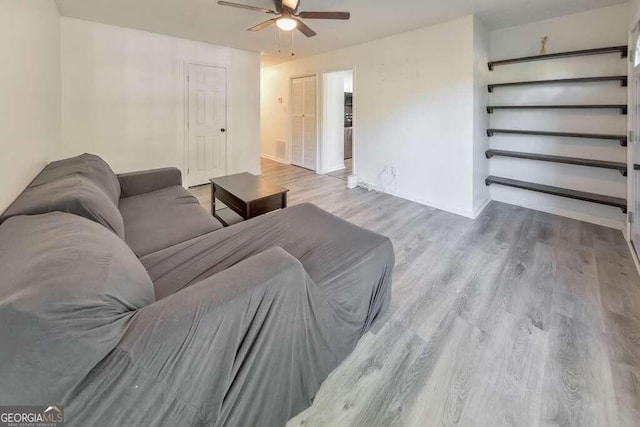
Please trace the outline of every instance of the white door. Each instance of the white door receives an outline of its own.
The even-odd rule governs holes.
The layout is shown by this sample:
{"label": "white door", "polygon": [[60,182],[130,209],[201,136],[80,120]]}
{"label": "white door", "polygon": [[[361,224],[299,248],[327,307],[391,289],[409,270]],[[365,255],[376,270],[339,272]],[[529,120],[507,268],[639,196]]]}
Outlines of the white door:
{"label": "white door", "polygon": [[291,162],[296,165],[303,166],[304,125],[304,86],[303,79],[292,79],[292,133],[291,156]]}
{"label": "white door", "polygon": [[304,113],[303,117],[304,121],[304,151],[303,166],[316,171],[317,165],[317,118],[317,90],[316,77],[314,76],[304,80]]}
{"label": "white door", "polygon": [[292,163],[315,171],[317,166],[317,95],[316,76],[292,79],[292,135],[291,158]]}
{"label": "white door", "polygon": [[187,182],[188,186],[198,185],[208,183],[209,178],[225,175],[226,171],[226,77],[226,68],[189,64],[188,69],[188,117]]}
{"label": "white door", "polygon": [[[633,165],[640,164],[640,62],[640,32],[636,31],[634,34],[634,51],[632,55],[633,61],[632,74],[629,80],[631,86],[633,110],[632,125],[632,131],[633,138],[629,142],[630,146],[629,153]],[[640,256],[640,172],[634,168],[630,172],[632,189],[631,190],[631,200],[629,200],[629,208],[633,213],[633,221],[631,225],[631,240],[636,251]]]}

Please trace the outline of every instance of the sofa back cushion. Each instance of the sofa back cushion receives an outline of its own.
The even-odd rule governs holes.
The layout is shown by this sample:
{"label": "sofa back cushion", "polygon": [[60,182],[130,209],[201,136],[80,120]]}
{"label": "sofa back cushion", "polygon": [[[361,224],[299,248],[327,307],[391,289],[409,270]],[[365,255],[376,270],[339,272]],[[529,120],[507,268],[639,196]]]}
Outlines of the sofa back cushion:
{"label": "sofa back cushion", "polygon": [[155,301],[153,286],[146,271],[133,253],[121,239],[97,224],[77,216],[58,212],[41,215],[13,217],[0,225],[0,344],[0,401],[4,404],[40,404],[44,402],[59,402],[77,384],[116,346],[136,310]]}
{"label": "sofa back cushion", "polygon": [[86,153],[75,157],[52,162],[46,166],[38,176],[31,182],[30,187],[46,184],[55,180],[73,175],[81,175],[103,191],[117,207],[121,193],[121,189],[119,181],[116,175],[106,162],[96,155]]}
{"label": "sofa back cushion", "polygon": [[71,213],[91,220],[101,224],[117,234],[120,238],[124,239],[125,233],[123,219],[117,207],[107,195],[90,180],[83,175],[75,174],[66,176],[38,185],[30,185],[13,203],[3,214],[0,221],[4,221],[12,217],[20,215],[34,215],[57,211]]}

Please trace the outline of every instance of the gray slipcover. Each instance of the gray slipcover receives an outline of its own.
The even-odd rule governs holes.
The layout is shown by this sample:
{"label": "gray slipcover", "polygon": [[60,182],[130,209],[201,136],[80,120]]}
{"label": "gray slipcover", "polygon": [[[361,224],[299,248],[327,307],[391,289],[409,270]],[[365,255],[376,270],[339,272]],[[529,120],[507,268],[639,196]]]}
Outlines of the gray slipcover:
{"label": "gray slipcover", "polygon": [[125,228],[122,217],[116,204],[92,181],[83,174],[72,174],[56,178],[46,183],[41,177],[40,184],[36,185],[31,184],[10,206],[2,215],[0,222],[19,215],[34,215],[57,211],[71,213],[94,221],[114,232],[121,238],[125,238]]}
{"label": "gray slipcover", "polygon": [[181,171],[174,167],[163,168],[126,173],[117,175],[121,188],[121,197],[129,197],[147,193],[169,187],[182,185]]}
{"label": "gray slipcover", "polygon": [[[394,254],[388,239],[344,222],[308,204],[278,212],[180,244],[146,259],[156,276],[156,287],[166,292],[163,299],[153,302],[153,290],[138,260],[115,235],[80,217],[59,213],[10,219],[0,226],[0,340],[0,403],[64,404],[67,426],[142,425],[192,426],[197,425],[278,426],[309,405],[325,377],[352,351],[358,339],[382,313],[389,299]],[[36,384],[19,389],[32,378]]]}
{"label": "gray slipcover", "polygon": [[58,179],[72,175],[79,175],[83,176],[103,191],[116,206],[121,193],[120,182],[108,164],[102,159],[95,155],[86,153],[78,156],[49,163],[37,177],[32,182],[29,187],[41,185]]}
{"label": "gray slipcover", "polygon": [[64,405],[66,426],[185,425],[279,426],[310,404],[325,377],[351,352],[358,340],[385,311],[389,303],[394,255],[389,239],[348,223],[309,204],[299,205],[224,229],[181,185],[179,170],[171,168],[118,175],[123,192],[113,187],[114,172],[97,156],[86,155],[50,164],[3,214],[0,235],[0,405]]}
{"label": "gray slipcover", "polygon": [[12,217],[0,226],[0,386],[0,405],[55,404],[46,402],[64,402],[70,390],[84,381],[86,376],[112,351],[128,328],[132,312],[154,302],[154,291],[149,276],[136,257],[121,239],[100,225],[75,215],[56,212],[42,215]]}
{"label": "gray slipcover", "polygon": [[161,299],[236,264],[246,258],[273,247],[281,247],[299,260],[310,277],[338,309],[350,316],[357,314],[360,329],[359,333],[367,330],[378,314],[385,311],[390,298],[390,277],[394,264],[394,256],[392,244],[388,238],[356,226],[333,215],[311,204],[300,204],[205,235],[141,258],[142,262],[154,283],[157,299]]}
{"label": "gray slipcover", "polygon": [[127,243],[137,256],[141,257],[222,228],[222,224],[203,208],[192,194],[179,185],[169,187],[130,197],[120,199],[119,210],[122,215],[125,229],[125,239]]}

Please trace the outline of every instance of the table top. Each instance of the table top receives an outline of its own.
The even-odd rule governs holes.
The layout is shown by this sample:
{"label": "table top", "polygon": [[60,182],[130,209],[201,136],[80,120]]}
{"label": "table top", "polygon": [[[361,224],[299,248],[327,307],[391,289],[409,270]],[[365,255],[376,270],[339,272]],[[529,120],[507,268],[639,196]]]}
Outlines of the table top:
{"label": "table top", "polygon": [[211,184],[228,192],[244,202],[249,202],[268,197],[288,192],[288,189],[275,184],[261,177],[248,173],[238,173],[240,174],[229,175],[210,179]]}

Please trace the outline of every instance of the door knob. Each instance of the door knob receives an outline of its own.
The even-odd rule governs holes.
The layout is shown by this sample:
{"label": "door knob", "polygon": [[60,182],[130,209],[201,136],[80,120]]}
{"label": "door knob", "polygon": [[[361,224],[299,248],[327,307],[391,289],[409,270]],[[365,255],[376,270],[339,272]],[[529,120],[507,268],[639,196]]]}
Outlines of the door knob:
{"label": "door knob", "polygon": [[220,131],[224,133],[225,131],[226,133],[226,129],[225,128],[221,128]]}

